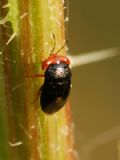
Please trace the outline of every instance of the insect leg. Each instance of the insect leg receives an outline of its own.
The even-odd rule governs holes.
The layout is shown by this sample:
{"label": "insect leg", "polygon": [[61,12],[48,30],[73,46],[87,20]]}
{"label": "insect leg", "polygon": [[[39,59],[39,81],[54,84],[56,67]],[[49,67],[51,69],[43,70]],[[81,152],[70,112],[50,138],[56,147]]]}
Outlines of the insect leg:
{"label": "insect leg", "polygon": [[35,78],[44,77],[44,75],[40,74],[36,74],[32,75],[26,75],[23,77],[28,78]]}

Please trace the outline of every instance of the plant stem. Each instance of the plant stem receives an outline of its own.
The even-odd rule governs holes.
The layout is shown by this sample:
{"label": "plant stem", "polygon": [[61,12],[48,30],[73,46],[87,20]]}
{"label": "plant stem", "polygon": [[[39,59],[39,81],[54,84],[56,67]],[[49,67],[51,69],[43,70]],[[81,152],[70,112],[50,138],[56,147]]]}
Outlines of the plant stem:
{"label": "plant stem", "polygon": [[[4,23],[7,22],[7,27],[2,25],[1,33],[5,33],[2,36],[2,44],[1,48],[2,57],[1,61],[5,64],[0,72],[4,79],[1,83],[0,86],[3,92],[1,92],[3,98],[0,102],[7,110],[4,110],[3,118],[0,123],[5,123],[6,129],[4,129],[5,135],[5,140],[9,145],[6,151],[9,158],[8,159],[16,160],[20,159],[21,160],[49,160],[64,160],[62,159],[72,160],[74,159],[73,136],[72,137],[73,128],[73,124],[71,119],[70,106],[68,102],[65,107],[55,114],[49,116],[42,112],[39,102],[39,98],[34,104],[31,104],[35,97],[39,89],[42,85],[44,80],[43,78],[38,78],[34,79],[30,78],[24,78],[28,75],[40,74],[44,74],[40,67],[43,59],[49,56],[51,50],[52,50],[54,41],[52,36],[54,33],[56,42],[55,51],[62,47],[65,41],[64,20],[64,4],[63,0],[23,0],[19,1],[15,0],[9,0],[9,11],[0,23]],[[65,48],[59,53],[61,54],[65,54]],[[12,38],[11,38],[7,35],[12,35]],[[4,117],[6,114],[6,118]]]}

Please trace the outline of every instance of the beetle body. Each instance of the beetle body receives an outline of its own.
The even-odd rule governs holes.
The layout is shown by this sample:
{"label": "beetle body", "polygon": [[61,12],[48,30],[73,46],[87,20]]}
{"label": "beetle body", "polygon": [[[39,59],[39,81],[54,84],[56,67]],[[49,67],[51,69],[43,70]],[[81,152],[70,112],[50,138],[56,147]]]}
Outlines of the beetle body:
{"label": "beetle body", "polygon": [[54,46],[48,58],[45,59],[42,63],[42,68],[45,72],[45,74],[44,75],[38,74],[36,74],[32,76],[25,76],[28,77],[44,77],[44,82],[38,93],[36,97],[32,103],[34,103],[37,99],[40,94],[40,101],[41,107],[44,113],[51,114],[56,112],[62,108],[66,102],[68,96],[70,91],[71,85],[71,70],[69,67],[70,63],[69,59],[65,56],[59,55],[57,54],[65,47],[66,41],[65,44],[55,53],[53,53],[53,52],[55,48],[55,36],[53,33],[54,45]]}
{"label": "beetle body", "polygon": [[[68,64],[66,64],[66,62],[59,60],[58,63],[52,63],[49,65],[48,65],[46,70],[45,71],[45,77],[43,86],[41,88],[41,92],[40,103],[43,111],[46,113],[50,114],[56,112],[63,107],[66,101],[70,91],[71,81],[71,71]],[[47,60],[46,62],[48,62]],[[49,57],[48,58],[49,60]]]}

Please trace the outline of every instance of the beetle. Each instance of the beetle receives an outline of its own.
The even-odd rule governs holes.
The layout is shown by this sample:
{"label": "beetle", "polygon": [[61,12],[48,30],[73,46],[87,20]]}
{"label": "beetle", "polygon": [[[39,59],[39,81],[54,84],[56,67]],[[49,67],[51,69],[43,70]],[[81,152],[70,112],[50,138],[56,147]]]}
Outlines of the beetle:
{"label": "beetle", "polygon": [[[35,77],[44,77],[44,82],[41,88],[39,89],[37,97],[40,95],[40,104],[43,111],[44,112],[48,114],[51,114],[56,112],[62,108],[66,102],[68,96],[69,96],[71,85],[71,70],[69,66],[70,65],[70,61],[66,56],[58,55],[59,52],[64,48],[65,44],[55,53],[53,52],[55,48],[55,37],[53,34],[54,42],[54,46],[48,58],[44,59],[42,63],[42,70],[46,71],[45,72],[44,75],[39,75],[41,74],[32,75]],[[37,98],[34,100],[35,101]]]}

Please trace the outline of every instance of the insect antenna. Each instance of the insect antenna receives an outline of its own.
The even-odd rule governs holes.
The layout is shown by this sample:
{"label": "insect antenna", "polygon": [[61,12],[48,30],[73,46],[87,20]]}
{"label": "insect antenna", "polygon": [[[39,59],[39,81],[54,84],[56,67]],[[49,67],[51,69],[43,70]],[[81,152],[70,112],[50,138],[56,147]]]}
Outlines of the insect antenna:
{"label": "insect antenna", "polygon": [[52,34],[53,38],[53,47],[50,53],[50,55],[53,54],[54,51],[56,46],[55,36],[56,35]]}
{"label": "insect antenna", "polygon": [[[54,41],[53,47],[50,53],[50,55],[53,54],[54,51],[56,46],[55,36],[56,35],[52,34],[53,38],[53,43]],[[66,40],[64,44],[55,54],[58,54],[65,46],[68,42],[68,40]]]}
{"label": "insect antenna", "polygon": [[66,40],[64,44],[56,53],[57,55],[64,47],[65,49],[65,46],[68,42],[68,40]]}

